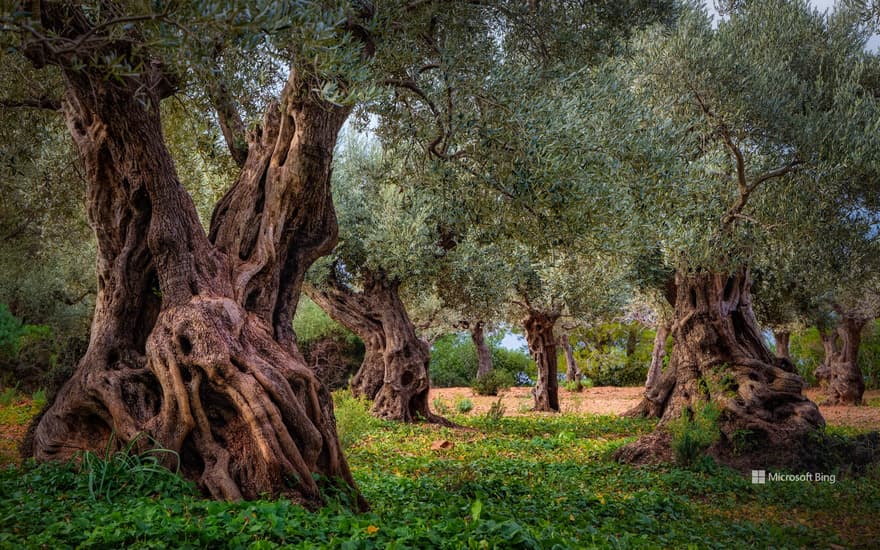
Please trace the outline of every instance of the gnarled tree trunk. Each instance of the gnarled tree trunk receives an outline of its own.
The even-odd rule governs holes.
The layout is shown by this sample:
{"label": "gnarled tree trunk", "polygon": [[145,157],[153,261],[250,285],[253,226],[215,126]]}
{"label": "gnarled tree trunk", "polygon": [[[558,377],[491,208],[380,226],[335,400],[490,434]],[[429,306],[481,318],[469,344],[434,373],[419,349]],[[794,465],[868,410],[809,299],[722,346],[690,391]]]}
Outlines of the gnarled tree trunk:
{"label": "gnarled tree trunk", "polygon": [[327,314],[360,336],[366,347],[364,362],[352,382],[352,392],[373,400],[373,414],[380,418],[405,422],[414,422],[420,419],[442,423],[447,422],[430,411],[428,402],[429,384],[428,367],[430,359],[429,346],[419,338],[398,293],[399,283],[388,279],[384,274],[365,272],[362,292],[355,291],[341,284],[332,272],[320,289],[306,284],[306,292]]}
{"label": "gnarled tree trunk", "polygon": [[337,236],[329,186],[331,153],[348,110],[322,101],[310,92],[315,86],[292,71],[279,105],[271,107],[261,129],[251,135],[244,171],[215,212],[210,238],[203,230],[191,199],[182,187],[162,137],[159,102],[172,90],[159,62],[139,57],[138,49],[124,37],[107,41],[75,4],[42,3],[41,24],[72,40],[89,34],[98,60],[101,46],[128,57],[129,66],[140,68],[140,74],[118,75],[98,63],[75,69],[41,42],[33,42],[26,51],[35,64],[56,64],[66,79],[63,113],[88,178],[87,206],[98,244],[98,296],[89,349],[71,378],[33,429],[32,454],[39,460],[67,459],[80,451],[116,450],[137,439],[139,450],[158,444],[179,456],[181,471],[213,497],[229,499],[287,496],[309,507],[322,504],[314,474],[341,480],[357,491],[338,442],[330,395],[303,362],[294,345],[290,323],[304,272],[312,261],[333,246]]}
{"label": "gnarled tree trunk", "polygon": [[666,343],[672,329],[672,323],[667,321],[660,321],[657,325],[657,329],[653,343],[652,358],[645,385],[644,398],[637,406],[626,412],[624,416],[661,417],[665,402],[668,397],[668,389],[661,383],[663,370],[663,361],[666,356]]}
{"label": "gnarled tree trunk", "polygon": [[490,349],[485,340],[485,327],[483,321],[477,321],[472,327],[470,332],[476,351],[478,363],[478,369],[476,374],[477,378],[482,378],[491,372],[493,367],[492,354]]}
{"label": "gnarled tree trunk", "polygon": [[573,349],[570,342],[570,337],[568,333],[564,333],[559,336],[559,345],[563,349],[566,365],[566,381],[575,384],[575,391],[581,391],[581,374],[578,368],[574,355]]}
{"label": "gnarled tree trunk", "polygon": [[707,402],[714,403],[721,411],[719,426],[722,435],[714,450],[728,462],[735,462],[734,440],[741,451],[744,444],[763,456],[761,466],[796,463],[809,435],[825,423],[816,406],[802,394],[804,382],[797,374],[780,367],[785,365],[774,359],[765,345],[752,310],[748,272],[743,269],[731,275],[701,271],[676,274],[675,313],[672,330],[674,344],[669,365],[657,384],[657,404],[662,413],[659,431],[619,450],[617,456],[620,460],[634,462],[649,460],[668,451],[669,439],[663,436],[664,424],[683,415],[691,416]]}
{"label": "gnarled tree trunk", "polygon": [[814,370],[814,375],[821,388],[826,388],[830,379],[831,373],[831,363],[838,353],[837,339],[835,330],[831,330],[826,326],[818,325],[818,331],[823,347],[824,353],[823,362]]}
{"label": "gnarled tree trunk", "polygon": [[774,332],[774,338],[776,343],[775,350],[777,357],[791,361],[790,348],[790,332],[786,330],[778,330]]}
{"label": "gnarled tree trunk", "polygon": [[864,379],[858,363],[858,356],[861,339],[861,332],[867,322],[866,319],[852,317],[844,315],[838,325],[836,331],[840,341],[840,345],[835,347],[836,351],[832,353],[830,361],[826,360],[828,367],[827,385],[825,391],[827,398],[826,404],[847,405],[860,405],[865,388]]}
{"label": "gnarled tree trunk", "polygon": [[554,327],[559,315],[554,313],[546,313],[534,310],[530,310],[523,321],[528,345],[531,354],[536,363],[538,371],[538,379],[533,392],[535,404],[534,411],[559,412],[556,343],[554,332]]}

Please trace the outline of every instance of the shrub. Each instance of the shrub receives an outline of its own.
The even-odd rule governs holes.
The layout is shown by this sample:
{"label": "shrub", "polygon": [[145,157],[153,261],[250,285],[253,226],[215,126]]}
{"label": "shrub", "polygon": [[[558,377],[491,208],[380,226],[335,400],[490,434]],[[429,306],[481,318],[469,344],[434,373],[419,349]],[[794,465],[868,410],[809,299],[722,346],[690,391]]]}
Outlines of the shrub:
{"label": "shrub", "polygon": [[[476,348],[467,332],[443,336],[435,341],[432,349],[429,369],[432,387],[467,387],[473,385],[478,367]],[[527,354],[519,350],[510,350],[499,346],[500,338],[495,336],[488,338],[493,360],[493,371],[508,373],[504,380],[510,380],[509,385],[529,384],[536,375],[536,369],[534,363]]]}
{"label": "shrub", "polygon": [[583,374],[592,379],[597,386],[630,386],[643,384],[650,364],[655,332],[636,323],[606,323],[589,329],[577,331],[574,335],[578,341],[575,352],[576,359]]}
{"label": "shrub", "polygon": [[582,391],[583,387],[582,383],[578,380],[573,381],[566,381],[562,384],[565,389],[570,392],[578,392]]}
{"label": "shrub", "polygon": [[469,399],[465,398],[461,398],[456,401],[455,406],[457,411],[462,414],[466,414],[472,410],[474,406],[473,402]]}
{"label": "shrub", "polygon": [[349,379],[359,368],[364,358],[365,348],[359,337],[332,319],[318,306],[304,296],[298,307],[294,322],[294,329],[297,335],[297,342],[307,362],[319,378],[332,390],[347,387]]}
{"label": "shrub", "polygon": [[469,386],[477,370],[477,360],[475,346],[467,333],[445,335],[435,341],[431,351],[429,370],[432,387],[464,387]]}
{"label": "shrub", "polygon": [[6,388],[0,395],[0,406],[10,406],[19,396],[18,388],[17,385]]}
{"label": "shrub", "polygon": [[371,403],[366,398],[354,396],[350,390],[343,389],[333,392],[334,409],[338,434],[343,450],[348,449],[363,439],[365,434],[380,425],[382,421],[373,416],[370,410]]}
{"label": "shrub", "polygon": [[486,421],[495,422],[503,418],[506,411],[506,407],[502,404],[502,400],[500,397],[497,401],[493,402],[488,411],[486,412],[485,417]]}
{"label": "shrub", "polygon": [[493,396],[497,395],[500,391],[508,389],[515,383],[513,377],[509,372],[505,371],[493,370],[485,374],[476,378],[472,384],[471,387],[476,394],[481,395]]}
{"label": "shrub", "polygon": [[798,372],[810,386],[815,386],[817,382],[814,375],[815,370],[824,361],[824,349],[818,331],[814,326],[805,330],[792,332],[789,346],[791,358],[794,365]]}
{"label": "shrub", "polygon": [[858,361],[863,374],[865,378],[866,389],[880,389],[880,320],[875,320],[868,324],[863,333],[859,353]]}
{"label": "shrub", "polygon": [[5,304],[0,304],[0,385],[15,382],[23,391],[30,392],[47,385],[49,374],[56,368],[62,347],[51,327],[44,325],[25,324],[13,316]]}
{"label": "shrub", "polygon": [[439,397],[435,397],[432,402],[432,406],[435,411],[440,414],[443,415],[449,414],[450,410],[449,406],[443,399]]}
{"label": "shrub", "polygon": [[672,437],[672,447],[677,463],[686,466],[694,465],[710,446],[719,440],[721,435],[718,423],[720,410],[716,404],[708,402],[692,411],[685,410],[681,417],[668,423],[668,427]]}
{"label": "shrub", "polygon": [[47,394],[45,389],[41,388],[34,392],[31,398],[36,406],[41,407],[45,405],[47,401]]}

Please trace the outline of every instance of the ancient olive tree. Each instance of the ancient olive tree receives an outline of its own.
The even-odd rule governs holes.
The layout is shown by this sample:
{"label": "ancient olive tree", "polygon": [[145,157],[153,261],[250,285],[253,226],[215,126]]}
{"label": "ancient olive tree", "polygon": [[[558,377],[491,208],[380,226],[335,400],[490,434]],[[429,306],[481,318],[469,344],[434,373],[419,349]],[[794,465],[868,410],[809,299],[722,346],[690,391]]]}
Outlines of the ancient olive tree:
{"label": "ancient olive tree", "polygon": [[444,422],[430,411],[428,400],[429,383],[428,368],[430,355],[429,344],[420,338],[400,293],[409,287],[413,294],[419,293],[418,283],[430,277],[444,251],[433,212],[438,206],[412,188],[404,187],[396,178],[393,157],[365,138],[353,139],[346,141],[333,176],[335,201],[338,206],[341,240],[332,255],[317,263],[310,272],[311,281],[305,286],[309,297],[334,319],[357,334],[365,344],[365,356],[361,366],[351,382],[352,391],[373,401],[373,413],[380,418],[409,422],[420,420]]}
{"label": "ancient olive tree", "polygon": [[[671,33],[651,32],[643,37],[625,86],[630,94],[620,94],[609,103],[623,111],[615,126],[621,129],[621,184],[632,182],[629,205],[637,240],[660,244],[664,264],[675,270],[668,295],[674,309],[673,348],[668,369],[663,373],[650,406],[662,414],[661,427],[674,418],[698,414],[705,402],[714,402],[721,411],[719,453],[732,450],[734,438],[748,435],[750,448],[762,451],[768,463],[795,463],[812,433],[825,424],[816,406],[802,394],[804,383],[787,362],[775,359],[769,351],[753,314],[750,271],[756,251],[775,240],[788,222],[813,229],[812,239],[820,240],[824,227],[809,209],[799,209],[789,197],[806,194],[819,200],[835,195],[853,208],[868,185],[853,178],[853,151],[867,157],[858,161],[859,172],[873,163],[875,138],[868,129],[878,124],[874,96],[865,85],[867,55],[863,51],[864,40],[843,21],[811,12],[802,2],[745,2],[714,28],[702,8],[687,9]],[[621,459],[639,461],[668,449],[669,440],[662,430],[620,450]],[[640,113],[628,124],[622,122],[627,113]],[[631,99],[642,106],[619,107]]]}
{"label": "ancient olive tree", "polygon": [[[33,78],[54,74],[51,105],[58,107],[75,145],[86,183],[86,208],[97,241],[97,295],[89,347],[77,370],[33,428],[32,453],[38,460],[63,459],[78,452],[128,444],[159,445],[176,452],[182,472],[216,498],[255,498],[263,494],[286,495],[309,506],[322,502],[316,478],[334,478],[355,486],[338,443],[330,395],[300,358],[291,324],[306,271],[315,260],[332,249],[338,234],[330,187],[331,162],[338,134],[356,102],[370,94],[371,64],[387,24],[395,37],[407,26],[430,22],[434,4],[388,4],[379,18],[372,4],[361,2],[294,3],[159,4],[28,2],[2,18],[4,53],[30,62]],[[208,231],[202,228],[192,196],[184,189],[163,131],[163,101],[177,93],[198,95],[210,106],[239,174],[213,209]],[[243,117],[253,103],[262,117]],[[248,69],[266,69],[255,76]]]}

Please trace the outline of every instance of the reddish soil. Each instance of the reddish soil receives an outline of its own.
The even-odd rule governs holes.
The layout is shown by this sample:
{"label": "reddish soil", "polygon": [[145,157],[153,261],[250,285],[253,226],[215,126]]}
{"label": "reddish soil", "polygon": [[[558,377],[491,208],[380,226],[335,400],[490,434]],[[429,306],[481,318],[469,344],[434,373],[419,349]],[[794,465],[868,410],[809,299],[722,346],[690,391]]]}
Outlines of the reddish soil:
{"label": "reddish soil", "polygon": [[[637,404],[642,397],[643,387],[594,387],[575,394],[560,387],[559,394],[561,412],[566,413],[613,415],[620,415]],[[435,388],[430,391],[430,401],[435,409],[435,399],[439,398],[450,411],[454,411],[458,400],[466,398],[473,402],[474,407],[470,414],[483,414],[500,398],[506,414],[513,416],[527,414],[553,414],[532,412],[533,401],[530,393],[531,388],[515,387],[497,397],[476,395],[470,388]],[[822,398],[821,390],[815,388],[807,389],[807,396],[818,403],[827,423],[834,426],[847,426],[862,429],[880,429],[880,397],[880,389],[866,392],[864,398],[865,403],[876,403],[876,406],[825,406],[821,404]]]}

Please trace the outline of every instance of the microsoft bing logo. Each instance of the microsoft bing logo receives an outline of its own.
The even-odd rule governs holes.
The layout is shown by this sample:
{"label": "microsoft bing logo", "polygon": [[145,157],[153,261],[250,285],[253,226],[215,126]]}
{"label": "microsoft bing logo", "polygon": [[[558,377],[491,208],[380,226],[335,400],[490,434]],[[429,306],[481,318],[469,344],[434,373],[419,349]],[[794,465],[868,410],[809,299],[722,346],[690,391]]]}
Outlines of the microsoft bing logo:
{"label": "microsoft bing logo", "polygon": [[752,484],[766,484],[766,474],[765,470],[752,470]]}

